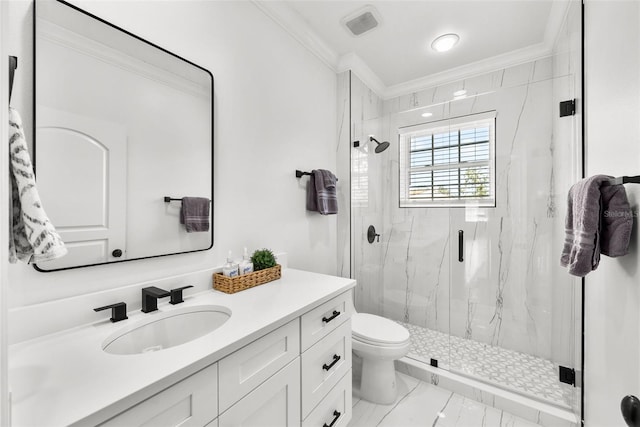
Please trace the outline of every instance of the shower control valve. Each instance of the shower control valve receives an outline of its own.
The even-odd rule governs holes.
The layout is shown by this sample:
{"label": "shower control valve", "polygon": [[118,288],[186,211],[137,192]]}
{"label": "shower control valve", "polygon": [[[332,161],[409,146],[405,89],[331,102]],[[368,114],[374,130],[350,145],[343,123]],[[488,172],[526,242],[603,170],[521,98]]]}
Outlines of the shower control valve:
{"label": "shower control valve", "polygon": [[367,232],[367,239],[370,244],[372,244],[377,238],[377,242],[379,242],[380,234],[377,234],[374,226],[372,225],[370,225]]}

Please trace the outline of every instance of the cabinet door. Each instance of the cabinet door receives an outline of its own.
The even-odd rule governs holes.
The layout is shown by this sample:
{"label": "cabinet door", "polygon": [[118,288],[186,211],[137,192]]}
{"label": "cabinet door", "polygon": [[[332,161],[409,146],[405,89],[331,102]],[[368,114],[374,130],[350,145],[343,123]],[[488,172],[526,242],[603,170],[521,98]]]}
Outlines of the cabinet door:
{"label": "cabinet door", "polygon": [[219,361],[220,387],[220,412],[223,412],[241,398],[277,372],[297,357],[300,352],[300,345],[299,320],[295,319],[287,324],[260,338]]}
{"label": "cabinet door", "polygon": [[217,364],[213,364],[144,401],[100,425],[112,427],[118,426],[129,427],[139,426],[158,427],[178,426],[182,427],[195,426],[203,426],[215,419],[218,411],[217,404]]}
{"label": "cabinet door", "polygon": [[236,403],[219,417],[219,427],[239,426],[246,427],[252,426],[267,427],[287,427],[300,426],[300,359],[298,357],[288,365]]}

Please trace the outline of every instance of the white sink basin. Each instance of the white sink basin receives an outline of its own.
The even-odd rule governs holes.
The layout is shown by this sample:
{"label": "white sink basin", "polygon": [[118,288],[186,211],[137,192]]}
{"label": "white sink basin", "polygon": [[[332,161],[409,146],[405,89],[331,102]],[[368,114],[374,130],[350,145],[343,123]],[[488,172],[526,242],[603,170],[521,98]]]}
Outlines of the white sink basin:
{"label": "white sink basin", "polygon": [[231,317],[231,312],[227,307],[211,305],[201,305],[176,309],[165,313],[159,313],[148,314],[149,317],[127,326],[117,331],[106,339],[102,345],[103,351],[113,354],[127,355],[158,351],[183,344],[201,337],[212,332],[224,324]]}

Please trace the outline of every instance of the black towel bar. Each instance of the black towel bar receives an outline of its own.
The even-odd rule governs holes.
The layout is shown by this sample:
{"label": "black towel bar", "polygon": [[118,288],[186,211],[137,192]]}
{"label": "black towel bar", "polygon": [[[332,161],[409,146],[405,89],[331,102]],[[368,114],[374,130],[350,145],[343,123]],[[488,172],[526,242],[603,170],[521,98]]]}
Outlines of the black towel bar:
{"label": "black towel bar", "polygon": [[638,176],[624,176],[613,178],[608,181],[603,182],[601,185],[603,186],[616,185],[630,183],[640,183],[640,175]]}
{"label": "black towel bar", "polygon": [[[301,178],[301,177],[306,175],[311,176],[312,174],[311,172],[307,172],[299,170],[295,170],[296,178]],[[336,181],[338,181],[338,178],[336,178]]]}
{"label": "black towel bar", "polygon": [[[177,201],[182,202],[182,198],[172,198],[168,196],[164,196],[164,202],[166,203],[170,203],[172,201]],[[209,203],[211,203],[211,200],[209,200]]]}

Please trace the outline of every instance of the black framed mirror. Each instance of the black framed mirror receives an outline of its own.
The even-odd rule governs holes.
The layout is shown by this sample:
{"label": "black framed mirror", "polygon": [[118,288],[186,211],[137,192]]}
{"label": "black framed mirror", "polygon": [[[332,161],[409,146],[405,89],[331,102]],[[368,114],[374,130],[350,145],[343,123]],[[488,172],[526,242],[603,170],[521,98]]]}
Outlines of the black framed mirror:
{"label": "black framed mirror", "polygon": [[[208,70],[71,4],[61,0],[37,0],[34,4],[34,164],[40,195],[48,216],[65,242],[69,252],[65,257],[35,266],[38,271],[52,271],[206,250],[213,246],[213,76]],[[188,232],[180,217],[183,197],[199,197],[210,201],[208,232]]]}

